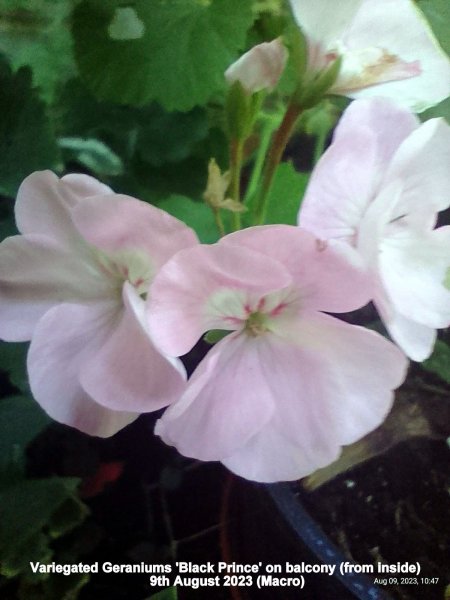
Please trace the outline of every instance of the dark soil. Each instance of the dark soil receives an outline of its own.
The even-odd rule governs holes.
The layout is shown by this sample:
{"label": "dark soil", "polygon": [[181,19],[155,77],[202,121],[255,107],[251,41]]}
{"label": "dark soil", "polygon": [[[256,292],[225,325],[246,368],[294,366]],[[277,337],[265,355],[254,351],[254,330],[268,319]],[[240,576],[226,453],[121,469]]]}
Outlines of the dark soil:
{"label": "dark soil", "polygon": [[[373,564],[377,574],[377,563],[419,563],[421,568],[419,576],[404,573],[383,575],[378,577],[398,580],[398,585],[387,586],[393,598],[401,600],[443,600],[446,586],[450,584],[450,450],[445,438],[450,435],[450,394],[445,395],[445,388],[427,384],[424,391],[420,380],[413,378],[410,385],[405,386],[400,394],[411,404],[419,393],[421,406],[426,406],[428,420],[432,425],[432,436],[413,436],[392,446],[385,452],[345,472],[311,492],[306,492],[299,484],[297,493],[302,502],[348,559],[363,564]],[[422,578],[436,579],[436,583],[422,584]]]}

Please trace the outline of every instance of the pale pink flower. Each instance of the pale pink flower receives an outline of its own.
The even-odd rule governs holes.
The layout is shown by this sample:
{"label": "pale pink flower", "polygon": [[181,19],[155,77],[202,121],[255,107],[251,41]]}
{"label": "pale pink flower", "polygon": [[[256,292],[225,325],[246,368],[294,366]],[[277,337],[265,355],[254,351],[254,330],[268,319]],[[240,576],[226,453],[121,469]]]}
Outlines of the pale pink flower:
{"label": "pale pink flower", "polygon": [[155,432],[184,455],[204,460],[219,460],[235,473],[250,479],[265,482],[297,479],[335,460],[342,446],[358,439],[381,423],[391,407],[393,391],[404,379],[407,360],[395,346],[376,333],[341,321],[319,311],[344,312],[363,306],[369,294],[365,275],[350,263],[347,256],[320,242],[312,235],[295,227],[276,225],[247,229],[228,236],[214,246],[201,246],[181,251],[164,266],[154,280],[148,312],[150,331],[166,354],[178,356],[188,351],[206,330],[220,329],[232,332],[213,347],[195,371],[181,399],[166,410],[156,426]]}
{"label": "pale pink flower", "polygon": [[314,73],[324,68],[338,57],[342,56],[342,66],[337,80],[330,92],[355,98],[381,96],[393,98],[402,105],[419,113],[445,99],[450,94],[450,61],[438,44],[425,18],[412,0],[290,0],[295,18],[306,36],[309,54],[309,72]]}
{"label": "pale pink flower", "polygon": [[22,235],[7,238],[0,246],[0,338],[9,341],[31,341],[28,357],[28,372],[33,396],[54,419],[93,435],[110,436],[135,419],[139,413],[153,411],[169,404],[181,394],[185,385],[185,374],[180,364],[161,355],[150,338],[144,318],[144,296],[155,273],[177,250],[197,244],[195,234],[183,224],[159,209],[127,196],[115,194],[106,186],[87,176],[71,175],[59,179],[49,171],[31,174],[20,187],[15,208],[17,226]]}
{"label": "pale pink flower", "polygon": [[420,362],[430,355],[436,336],[436,329],[450,326],[450,291],[443,286],[450,263],[450,226],[434,229],[438,212],[450,207],[450,128],[443,119],[431,119],[421,125],[415,116],[385,98],[354,101],[344,114],[335,132],[333,143],[320,160],[311,178],[299,215],[299,224],[323,239],[340,240],[354,247],[365,262],[373,280],[374,302],[391,336],[412,359]]}
{"label": "pale pink flower", "polygon": [[287,56],[287,52],[280,38],[278,38],[270,42],[266,42],[256,45],[243,55],[225,71],[225,77],[230,84],[239,81],[243,87],[248,93],[252,94],[264,89],[273,90],[277,84],[285,67]]}

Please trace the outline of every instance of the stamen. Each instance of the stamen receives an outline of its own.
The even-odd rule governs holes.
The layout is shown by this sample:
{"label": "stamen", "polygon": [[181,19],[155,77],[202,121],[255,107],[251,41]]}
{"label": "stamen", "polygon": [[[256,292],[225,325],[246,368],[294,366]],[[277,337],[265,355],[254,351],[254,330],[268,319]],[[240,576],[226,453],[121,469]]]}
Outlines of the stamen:
{"label": "stamen", "polygon": [[253,337],[256,337],[268,331],[268,316],[259,312],[251,313],[246,322],[244,330]]}

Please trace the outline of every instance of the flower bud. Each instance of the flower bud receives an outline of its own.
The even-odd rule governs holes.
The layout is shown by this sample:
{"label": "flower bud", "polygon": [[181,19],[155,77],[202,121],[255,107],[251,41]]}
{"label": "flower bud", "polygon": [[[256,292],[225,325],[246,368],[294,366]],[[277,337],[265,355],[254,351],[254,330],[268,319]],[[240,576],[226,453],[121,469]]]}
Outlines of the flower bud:
{"label": "flower bud", "polygon": [[243,55],[226,70],[225,77],[230,85],[238,80],[248,94],[253,94],[264,89],[273,90],[277,84],[283,71],[287,58],[287,52],[281,41],[281,37],[269,42],[265,42],[255,46]]}

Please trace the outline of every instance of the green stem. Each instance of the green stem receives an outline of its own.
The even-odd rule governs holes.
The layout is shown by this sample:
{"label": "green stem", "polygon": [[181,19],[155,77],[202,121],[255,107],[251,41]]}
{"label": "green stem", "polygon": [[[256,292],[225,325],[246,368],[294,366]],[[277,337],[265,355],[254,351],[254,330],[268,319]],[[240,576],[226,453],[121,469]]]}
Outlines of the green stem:
{"label": "green stem", "polygon": [[247,188],[244,201],[246,205],[256,193],[260,180],[265,159],[269,146],[274,127],[274,118],[268,118],[266,122],[263,124],[257,153],[250,179]]}
{"label": "green stem", "polygon": [[265,165],[261,190],[257,199],[255,209],[255,224],[262,224],[264,221],[266,206],[266,202],[272,185],[275,172],[281,160],[282,156],[293,130],[298,117],[301,113],[301,109],[296,103],[291,103],[288,107],[280,126],[274,134]]}
{"label": "green stem", "polygon": [[[241,203],[240,194],[240,182],[243,158],[244,142],[242,139],[232,139],[230,145],[230,167],[231,177],[230,188],[229,188],[231,197],[234,201],[240,204]],[[241,216],[239,212],[233,212],[233,226],[234,230],[239,230],[241,227]]]}
{"label": "green stem", "polygon": [[220,235],[222,238],[225,234],[225,230],[223,222],[220,214],[220,210],[216,208],[211,209],[213,210],[214,219]]}

